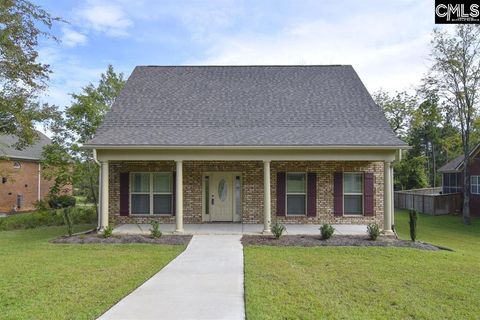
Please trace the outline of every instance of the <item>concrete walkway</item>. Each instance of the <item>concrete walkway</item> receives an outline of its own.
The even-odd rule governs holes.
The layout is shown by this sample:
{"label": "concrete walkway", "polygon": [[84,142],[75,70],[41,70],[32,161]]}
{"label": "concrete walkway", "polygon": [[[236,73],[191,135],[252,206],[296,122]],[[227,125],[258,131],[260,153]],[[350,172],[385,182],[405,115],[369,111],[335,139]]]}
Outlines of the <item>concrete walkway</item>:
{"label": "concrete walkway", "polygon": [[[202,224],[184,224],[184,234],[203,235],[213,234],[220,235],[231,235],[254,234],[260,234],[263,230],[263,224],[220,223],[206,223]],[[319,232],[320,225],[308,224],[285,224],[286,230],[286,235],[320,235],[320,230]],[[113,234],[150,234],[151,225],[147,224],[125,224],[115,227]],[[335,234],[342,235],[359,235],[366,234],[367,225],[344,225],[332,225],[335,229]],[[160,228],[163,233],[173,233],[175,229],[175,224],[161,224]]]}
{"label": "concrete walkway", "polygon": [[242,246],[240,242],[241,235],[194,235],[185,251],[154,276],[102,315],[99,319],[109,319],[122,320],[133,319],[137,320],[150,319],[212,319],[244,319],[243,258]]}

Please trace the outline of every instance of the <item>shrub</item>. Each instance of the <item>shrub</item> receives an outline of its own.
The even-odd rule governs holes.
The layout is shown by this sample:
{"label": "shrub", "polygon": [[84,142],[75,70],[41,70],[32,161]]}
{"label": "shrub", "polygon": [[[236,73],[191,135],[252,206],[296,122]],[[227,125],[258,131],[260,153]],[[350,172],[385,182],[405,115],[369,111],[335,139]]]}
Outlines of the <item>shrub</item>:
{"label": "shrub", "polygon": [[409,216],[410,236],[412,241],[415,242],[416,240],[416,236],[417,218],[417,211],[415,210],[410,210],[409,212]]}
{"label": "shrub", "polygon": [[[11,215],[0,219],[0,231],[20,229],[28,229],[46,226],[58,226],[65,225],[65,221],[63,213],[63,210],[40,210],[32,213],[23,213]],[[69,208],[69,212],[73,224],[93,224],[97,221],[95,210],[92,208]]]}
{"label": "shrub", "polygon": [[380,229],[378,225],[379,224],[374,223],[367,225],[367,232],[369,236],[369,239],[374,240],[376,240],[380,234]]}
{"label": "shrub", "polygon": [[104,228],[102,235],[104,238],[108,238],[112,236],[113,230],[114,229],[110,226],[108,226]]}
{"label": "shrub", "polygon": [[76,203],[76,200],[74,196],[68,195],[61,195],[59,196],[54,196],[50,197],[49,201],[49,205],[51,208],[58,209],[72,207],[74,207]]}
{"label": "shrub", "polygon": [[284,225],[277,222],[275,222],[271,227],[271,231],[275,238],[278,239],[282,236],[283,232],[286,231],[286,227]]}
{"label": "shrub", "polygon": [[35,200],[34,206],[37,211],[44,211],[49,209],[49,206],[47,201],[45,200],[37,200],[36,202]]}
{"label": "shrub", "polygon": [[65,224],[67,228],[67,232],[69,237],[71,237],[73,233],[73,221],[69,208],[64,208],[63,211],[63,216]]}
{"label": "shrub", "polygon": [[329,224],[324,224],[320,227],[321,237],[324,241],[325,240],[330,238],[333,234],[335,230],[333,226]]}
{"label": "shrub", "polygon": [[151,221],[150,223],[152,227],[152,229],[150,229],[152,239],[153,238],[160,238],[162,236],[162,232],[160,230],[160,223],[157,221]]}

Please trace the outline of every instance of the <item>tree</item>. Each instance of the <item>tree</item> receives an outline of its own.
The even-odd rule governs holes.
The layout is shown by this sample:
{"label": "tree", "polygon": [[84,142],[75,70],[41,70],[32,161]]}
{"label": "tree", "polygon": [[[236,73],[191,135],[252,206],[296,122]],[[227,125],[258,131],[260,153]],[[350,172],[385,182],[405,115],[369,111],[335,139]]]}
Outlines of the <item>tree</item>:
{"label": "tree", "polygon": [[80,188],[80,192],[96,205],[98,197],[98,168],[94,161],[92,151],[81,148],[83,144],[91,139],[102,122],[106,113],[110,109],[119,93],[124,87],[125,81],[122,73],[117,74],[110,64],[106,72],[101,74],[100,80],[97,86],[90,84],[83,88],[81,94],[72,94],[73,102],[70,106],[66,108],[63,115],[54,119],[50,124],[50,130],[54,133],[53,144],[45,149],[43,155],[45,168],[44,172],[47,177],[54,179],[55,184],[52,189],[52,193],[60,191],[66,185],[72,184]]}
{"label": "tree", "polygon": [[39,38],[56,39],[49,31],[55,21],[61,21],[60,17],[52,17],[48,12],[26,0],[1,0],[0,5],[0,133],[16,135],[20,138],[16,146],[20,148],[32,143],[37,137],[34,124],[49,118],[56,109],[47,105],[40,105],[37,98],[39,93],[46,89],[47,84],[51,70],[49,65],[39,62],[37,49]]}
{"label": "tree", "polygon": [[[431,55],[433,62],[428,75],[425,79],[425,89],[430,90],[435,90],[439,97],[443,98],[446,107],[454,111],[455,119],[459,126],[462,142],[462,147],[465,164],[469,164],[469,155],[471,148],[471,132],[478,105],[478,88],[480,80],[480,55],[479,51],[480,41],[480,29],[477,25],[456,25],[453,34],[438,30],[434,30]],[[464,187],[463,208],[463,219],[465,224],[471,224],[469,202],[470,194],[469,165],[464,165],[463,174]]]}
{"label": "tree", "polygon": [[409,153],[413,157],[424,156],[426,161],[425,161],[429,184],[434,187],[437,185],[437,176],[438,158],[441,151],[440,144],[440,129],[443,118],[441,111],[438,105],[438,98],[434,95],[429,95],[425,99],[413,112],[410,129],[409,129],[407,141],[412,148]]}
{"label": "tree", "polygon": [[379,91],[374,93],[373,97],[376,103],[382,108],[389,123],[392,129],[400,138],[404,138],[407,134],[410,125],[411,115],[415,107],[417,98],[408,94],[405,92],[396,92],[395,96],[390,96],[386,91]]}

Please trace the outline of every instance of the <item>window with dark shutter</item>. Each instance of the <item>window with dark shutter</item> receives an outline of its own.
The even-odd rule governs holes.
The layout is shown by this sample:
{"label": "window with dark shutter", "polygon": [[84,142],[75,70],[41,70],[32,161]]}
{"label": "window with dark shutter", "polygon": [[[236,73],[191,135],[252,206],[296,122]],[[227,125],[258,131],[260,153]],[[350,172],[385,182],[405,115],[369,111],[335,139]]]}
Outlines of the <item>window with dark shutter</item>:
{"label": "window with dark shutter", "polygon": [[364,175],[364,215],[367,216],[373,216],[374,214],[374,177],[373,173],[367,171]]}
{"label": "window with dark shutter", "polygon": [[316,215],[316,211],[317,189],[317,177],[316,173],[310,171],[307,175],[307,216],[311,217],[315,217]]}

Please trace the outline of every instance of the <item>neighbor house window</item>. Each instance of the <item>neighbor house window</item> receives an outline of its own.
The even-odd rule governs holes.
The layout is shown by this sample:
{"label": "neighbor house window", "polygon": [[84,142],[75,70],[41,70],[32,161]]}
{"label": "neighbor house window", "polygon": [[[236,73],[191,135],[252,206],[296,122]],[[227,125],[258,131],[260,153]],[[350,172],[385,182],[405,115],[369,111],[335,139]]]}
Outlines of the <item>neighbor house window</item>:
{"label": "neighbor house window", "polygon": [[287,173],[286,185],[287,195],[286,193],[287,209],[287,215],[305,215],[306,211],[306,173]]}
{"label": "neighbor house window", "polygon": [[480,176],[476,175],[477,176],[471,176],[471,194],[480,194]]}
{"label": "neighbor house window", "polygon": [[21,166],[20,162],[16,161],[13,163],[13,168],[16,169],[20,169],[21,167]]}
{"label": "neighbor house window", "polygon": [[363,214],[363,173],[344,173],[343,177],[344,195],[344,208],[345,214],[355,214],[359,215]]}
{"label": "neighbor house window", "polygon": [[168,172],[166,173],[131,173],[131,188],[131,214],[171,214],[173,197],[172,174]]}

